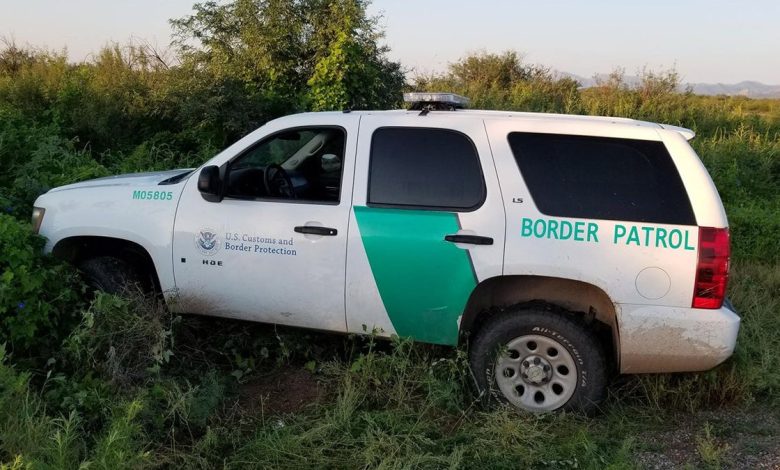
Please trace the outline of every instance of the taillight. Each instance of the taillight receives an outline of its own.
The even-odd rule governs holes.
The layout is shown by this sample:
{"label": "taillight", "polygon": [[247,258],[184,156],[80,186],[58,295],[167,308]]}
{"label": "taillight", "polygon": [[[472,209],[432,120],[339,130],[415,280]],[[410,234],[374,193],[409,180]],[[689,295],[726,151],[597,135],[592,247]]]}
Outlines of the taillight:
{"label": "taillight", "polygon": [[721,228],[699,227],[699,234],[698,257],[692,305],[693,308],[712,309],[717,309],[722,306],[728,281],[730,249],[728,228]]}

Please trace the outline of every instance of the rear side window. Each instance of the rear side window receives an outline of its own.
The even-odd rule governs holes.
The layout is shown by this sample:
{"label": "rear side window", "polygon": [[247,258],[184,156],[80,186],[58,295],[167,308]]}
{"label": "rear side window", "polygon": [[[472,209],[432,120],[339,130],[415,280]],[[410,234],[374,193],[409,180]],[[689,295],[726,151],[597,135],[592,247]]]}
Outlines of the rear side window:
{"label": "rear side window", "polygon": [[375,206],[422,208],[437,210],[454,210],[469,211],[478,208],[485,199],[485,187],[477,151],[472,141],[465,135],[459,132],[443,129],[386,127],[377,129],[372,137],[368,194],[368,204]]}
{"label": "rear side window", "polygon": [[687,195],[676,167],[662,142],[598,137],[531,133],[510,133],[508,139],[513,154],[534,201],[541,212],[550,216],[628,221],[685,225],[696,225],[695,218]]}

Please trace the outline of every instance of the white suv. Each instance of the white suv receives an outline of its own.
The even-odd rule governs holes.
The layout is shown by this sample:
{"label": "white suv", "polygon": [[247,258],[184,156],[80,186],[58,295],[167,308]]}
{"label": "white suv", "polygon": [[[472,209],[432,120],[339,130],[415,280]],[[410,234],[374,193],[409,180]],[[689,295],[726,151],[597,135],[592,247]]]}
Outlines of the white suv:
{"label": "white suv", "polygon": [[740,321],[724,297],[728,277],[729,243],[726,215],[713,182],[687,140],[694,134],[686,129],[620,118],[461,110],[457,95],[417,97],[416,110],[304,113],[270,121],[196,169],[103,178],[53,189],[35,201],[34,223],[48,240],[47,250],[80,266],[98,286],[114,292],[131,280],[163,291],[172,310],[325,330],[408,337],[420,342],[450,345],[468,341],[472,368],[479,386],[488,395],[526,410],[593,409],[603,397],[610,372],[649,373],[706,370],[732,355]]}

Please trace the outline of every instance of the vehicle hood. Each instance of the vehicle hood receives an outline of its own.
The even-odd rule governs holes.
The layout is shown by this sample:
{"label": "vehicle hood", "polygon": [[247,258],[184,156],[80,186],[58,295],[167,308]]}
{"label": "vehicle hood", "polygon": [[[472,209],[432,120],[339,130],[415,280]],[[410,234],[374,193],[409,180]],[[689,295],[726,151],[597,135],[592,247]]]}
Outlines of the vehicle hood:
{"label": "vehicle hood", "polygon": [[185,181],[193,169],[178,169],[156,172],[132,173],[99,178],[71,184],[51,189],[49,192],[55,192],[76,189],[124,186],[143,187],[156,186],[167,180],[174,179],[170,184],[175,184]]}

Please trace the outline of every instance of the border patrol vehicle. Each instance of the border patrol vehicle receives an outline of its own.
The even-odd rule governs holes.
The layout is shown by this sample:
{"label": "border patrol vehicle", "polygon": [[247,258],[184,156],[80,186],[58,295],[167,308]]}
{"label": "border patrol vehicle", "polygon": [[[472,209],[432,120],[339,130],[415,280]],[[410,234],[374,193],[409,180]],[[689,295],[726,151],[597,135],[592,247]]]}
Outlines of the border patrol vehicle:
{"label": "border patrol vehicle", "polygon": [[628,119],[463,109],[467,99],[453,94],[408,94],[411,110],[304,113],[273,120],[240,140],[197,169],[127,175],[96,179],[53,189],[36,200],[32,222],[54,254],[80,266],[99,288],[116,292],[129,280],[163,292],[172,310],[345,333],[377,332],[382,338],[397,335],[427,343],[454,345],[467,340],[473,374],[484,395],[532,412],[565,409],[592,411],[603,398],[610,374],[697,371],[712,368],[733,354],[740,320],[724,297],[729,269],[729,235],[726,215],[714,183],[688,142],[695,135],[688,129]]}

